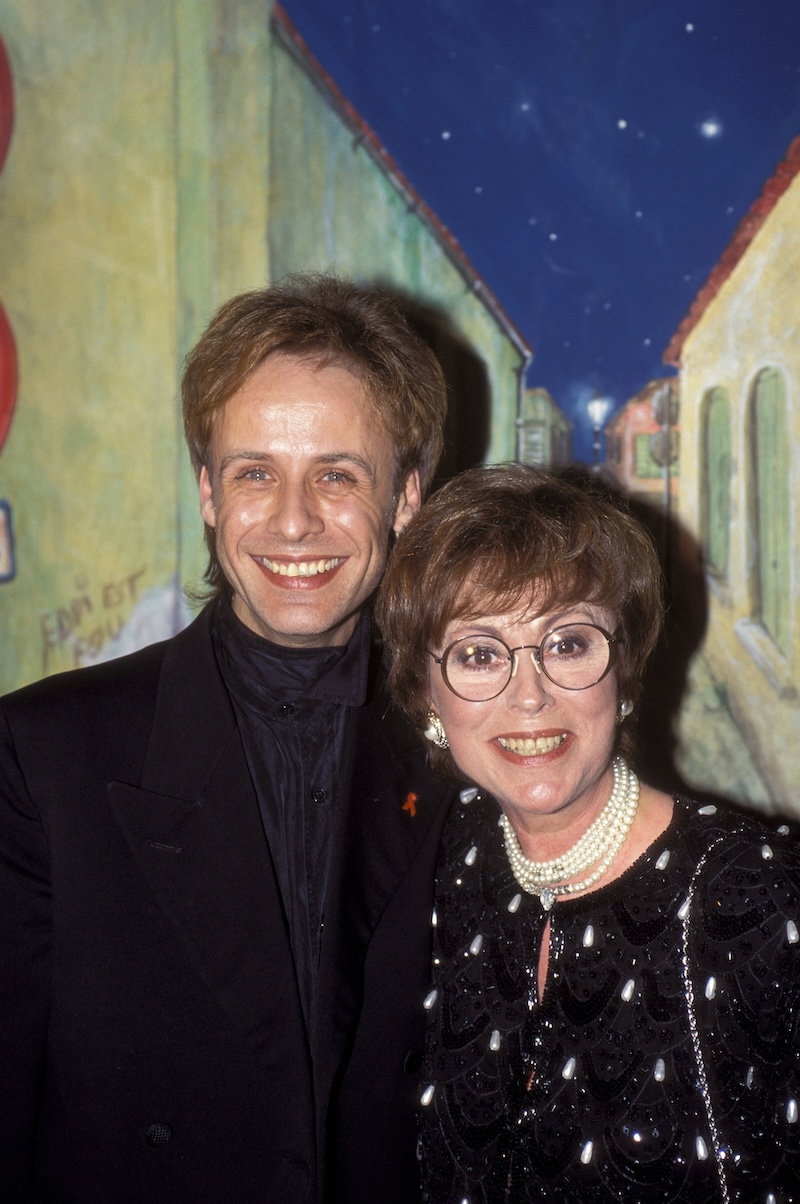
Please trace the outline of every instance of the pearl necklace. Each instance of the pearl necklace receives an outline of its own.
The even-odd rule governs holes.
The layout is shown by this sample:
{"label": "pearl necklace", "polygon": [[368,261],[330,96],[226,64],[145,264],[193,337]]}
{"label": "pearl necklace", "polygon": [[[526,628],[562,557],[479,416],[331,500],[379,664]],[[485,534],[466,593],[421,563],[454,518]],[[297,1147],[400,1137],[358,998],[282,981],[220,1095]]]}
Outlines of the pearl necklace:
{"label": "pearl necklace", "polygon": [[[627,837],[636,812],[639,796],[639,780],[620,757],[613,761],[614,784],[611,796],[601,812],[580,839],[568,851],[551,861],[539,862],[530,860],[524,855],[512,826],[504,812],[501,817],[506,850],[512,872],[517,882],[527,893],[538,896],[544,910],[549,911],[557,897],[586,890],[603,876]],[[597,862],[601,863],[585,878],[577,882],[571,881]]]}

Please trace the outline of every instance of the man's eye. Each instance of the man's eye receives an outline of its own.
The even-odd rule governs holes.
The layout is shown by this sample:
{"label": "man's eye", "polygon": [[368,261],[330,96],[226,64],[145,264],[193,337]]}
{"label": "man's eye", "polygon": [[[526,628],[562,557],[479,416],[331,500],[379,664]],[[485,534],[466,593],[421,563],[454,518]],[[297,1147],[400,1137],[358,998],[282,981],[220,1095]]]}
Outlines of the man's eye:
{"label": "man's eye", "polygon": [[244,479],[251,481],[263,481],[268,479],[268,473],[263,467],[255,467],[246,470],[243,474]]}
{"label": "man's eye", "polygon": [[323,479],[326,484],[330,484],[338,486],[343,485],[353,485],[354,479],[351,474],[339,469],[332,469],[324,475]]}

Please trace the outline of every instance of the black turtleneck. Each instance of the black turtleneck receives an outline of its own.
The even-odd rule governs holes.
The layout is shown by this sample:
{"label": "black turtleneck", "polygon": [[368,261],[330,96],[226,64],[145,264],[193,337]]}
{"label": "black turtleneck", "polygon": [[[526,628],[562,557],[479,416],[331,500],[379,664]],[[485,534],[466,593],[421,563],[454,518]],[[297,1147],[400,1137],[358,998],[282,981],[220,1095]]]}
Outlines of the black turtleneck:
{"label": "black turtleneck", "polygon": [[364,703],[366,695],[370,645],[370,620],[365,614],[347,646],[299,650],[276,645],[255,634],[237,618],[228,602],[219,602],[214,616],[213,637],[219,667],[233,704],[285,910],[300,991],[307,1022],[311,1021],[323,923],[323,907],[337,807],[341,804],[341,772],[349,710]]}

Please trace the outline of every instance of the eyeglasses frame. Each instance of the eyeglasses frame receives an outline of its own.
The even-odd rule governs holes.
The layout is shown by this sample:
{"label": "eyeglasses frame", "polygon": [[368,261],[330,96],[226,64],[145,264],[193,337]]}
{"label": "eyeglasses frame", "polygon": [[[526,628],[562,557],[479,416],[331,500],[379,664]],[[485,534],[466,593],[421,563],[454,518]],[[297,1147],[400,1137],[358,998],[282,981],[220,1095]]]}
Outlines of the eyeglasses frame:
{"label": "eyeglasses frame", "polygon": [[586,686],[578,687],[565,686],[553,679],[541,661],[540,650],[549,637],[559,631],[557,627],[545,633],[539,645],[523,645],[511,648],[498,636],[491,637],[504,646],[512,658],[512,668],[507,680],[500,690],[486,698],[479,699],[467,698],[457,692],[449,681],[445,668],[445,662],[451,649],[464,640],[480,637],[467,635],[453,641],[444,649],[440,657],[430,650],[427,652],[440,667],[444,683],[451,692],[463,701],[479,703],[493,700],[502,694],[516,675],[518,664],[517,652],[531,651],[531,661],[540,676],[544,675],[551,683],[561,689],[577,692],[591,688],[601,682],[615,664],[620,641],[617,636],[611,634],[597,624],[580,622],[567,624],[564,626],[582,626],[591,627],[599,631],[606,640],[609,648],[608,664],[602,674],[593,682]]}

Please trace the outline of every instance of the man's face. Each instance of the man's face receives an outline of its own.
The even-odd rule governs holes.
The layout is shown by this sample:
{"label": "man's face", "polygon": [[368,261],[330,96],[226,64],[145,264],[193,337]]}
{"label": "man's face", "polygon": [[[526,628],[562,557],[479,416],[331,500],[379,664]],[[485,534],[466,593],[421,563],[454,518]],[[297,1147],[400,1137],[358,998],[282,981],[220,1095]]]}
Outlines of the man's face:
{"label": "man's face", "polygon": [[251,630],[280,645],[317,647],[347,643],[365,603],[379,583],[385,563],[390,530],[400,531],[421,503],[418,474],[413,471],[395,496],[393,449],[359,379],[345,368],[278,353],[267,358],[225,405],[214,426],[207,465],[199,475],[201,512],[206,523],[215,528],[217,552],[224,573],[234,592],[233,611]]}

